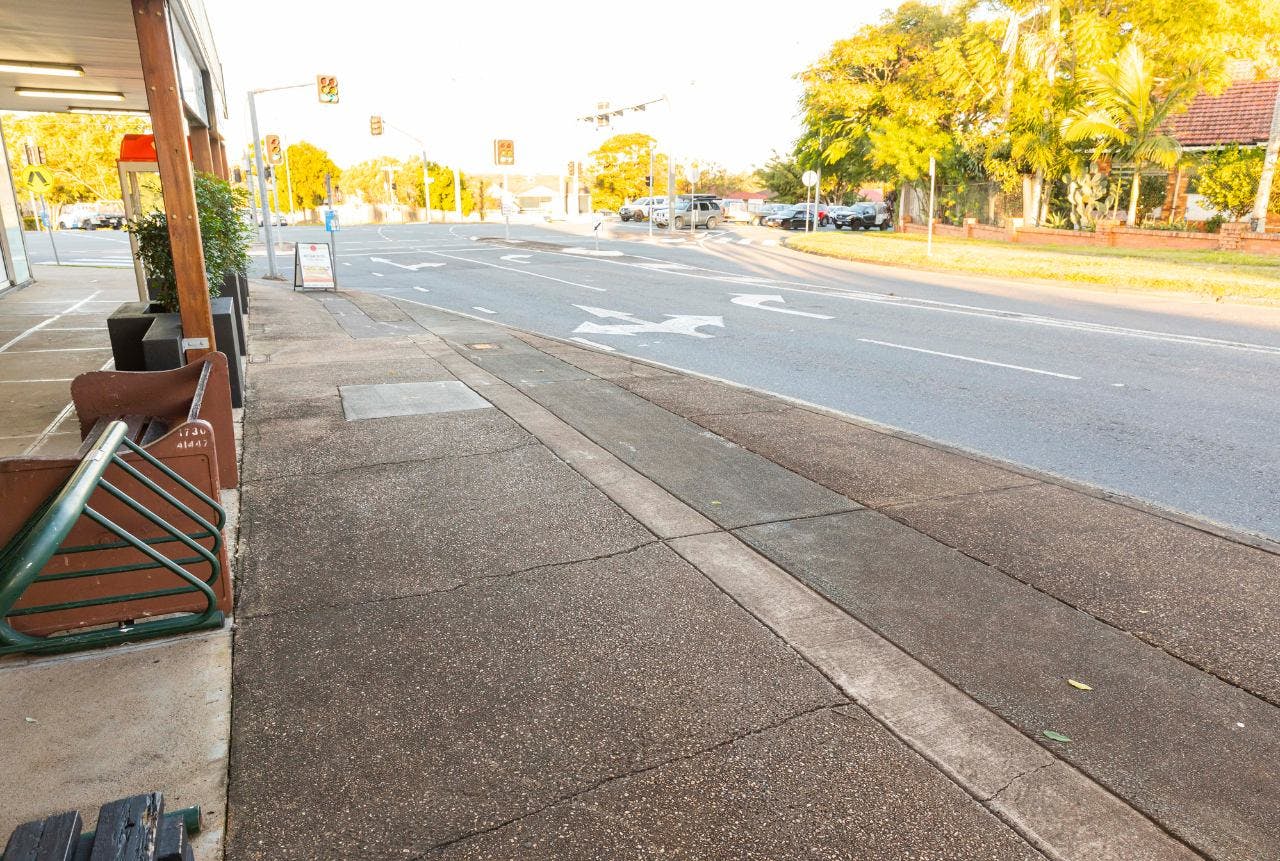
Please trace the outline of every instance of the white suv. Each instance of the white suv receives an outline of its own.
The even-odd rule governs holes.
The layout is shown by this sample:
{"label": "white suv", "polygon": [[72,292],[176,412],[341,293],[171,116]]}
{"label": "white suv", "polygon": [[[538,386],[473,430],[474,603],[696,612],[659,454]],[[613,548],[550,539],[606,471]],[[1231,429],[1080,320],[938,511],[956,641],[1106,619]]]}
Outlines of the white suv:
{"label": "white suv", "polygon": [[[691,218],[694,225],[712,229],[722,220],[723,215],[719,203],[713,200],[684,200],[676,202],[673,225],[677,230],[689,226]],[[652,216],[655,226],[666,226],[669,220],[668,209],[664,206],[653,210]]]}
{"label": "white suv", "polygon": [[649,216],[654,206],[662,205],[665,201],[665,197],[654,196],[639,198],[632,202],[621,207],[619,211],[619,215],[622,221],[645,221]]}

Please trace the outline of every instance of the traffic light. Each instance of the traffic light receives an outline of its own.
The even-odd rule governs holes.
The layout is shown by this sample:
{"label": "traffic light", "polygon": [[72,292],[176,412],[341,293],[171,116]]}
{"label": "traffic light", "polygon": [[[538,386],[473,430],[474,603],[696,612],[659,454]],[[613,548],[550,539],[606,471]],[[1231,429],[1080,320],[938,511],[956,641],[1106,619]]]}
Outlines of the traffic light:
{"label": "traffic light", "polygon": [[267,183],[271,183],[274,179],[272,166],[268,165],[263,168],[263,178]]}
{"label": "traffic light", "polygon": [[331,104],[337,104],[339,101],[339,89],[338,80],[335,76],[317,75],[316,79],[317,87],[318,99],[320,103]]}
{"label": "traffic light", "polygon": [[512,140],[499,139],[494,141],[494,164],[500,166],[512,166],[515,164],[514,143]]}
{"label": "traffic light", "polygon": [[243,183],[245,179],[240,167],[232,167],[232,180],[236,183]]}
{"label": "traffic light", "polygon": [[266,159],[269,164],[274,165],[278,165],[284,163],[284,155],[281,146],[281,140],[278,135],[268,134],[265,138]]}
{"label": "traffic light", "polygon": [[370,133],[374,136],[379,136],[383,134],[384,130],[382,117],[379,115],[372,115],[370,118]]}
{"label": "traffic light", "polygon": [[568,161],[566,169],[566,176],[570,177],[574,176],[575,172],[575,163],[572,161]]}

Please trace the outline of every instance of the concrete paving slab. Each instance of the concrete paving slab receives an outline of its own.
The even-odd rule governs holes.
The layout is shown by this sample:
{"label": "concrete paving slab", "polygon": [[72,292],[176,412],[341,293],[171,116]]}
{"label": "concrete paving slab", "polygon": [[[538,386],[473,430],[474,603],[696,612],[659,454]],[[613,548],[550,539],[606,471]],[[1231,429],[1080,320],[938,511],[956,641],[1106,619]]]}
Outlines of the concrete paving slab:
{"label": "concrete paving slab", "polygon": [[242,620],[237,633],[228,856],[230,860],[311,858],[400,859],[543,808],[600,782],[701,751],[842,699],[820,675],[665,547],[654,545],[632,553],[490,580],[435,595],[349,606],[343,614],[295,612]]}
{"label": "concrete paving slab", "polygon": [[1050,753],[945,680],[920,661],[847,614],[730,535],[721,533],[673,540],[669,545],[795,648],[878,721],[966,789],[970,795],[997,810],[1006,821],[1053,857],[1083,861],[1098,859],[1152,859],[1190,861],[1197,856],[1100,784],[1069,767],[1061,771],[1055,793],[1004,795],[1008,789],[1057,763]]}
{"label": "concrete paving slab", "polygon": [[1280,651],[1280,557],[1112,502],[1049,484],[975,495],[959,500],[938,500],[893,508],[891,516],[1170,652],[1274,703],[1280,703],[1280,667],[1274,658]]}
{"label": "concrete paving slab", "polygon": [[[244,488],[242,535],[253,551],[244,560],[238,591],[238,613],[256,614],[317,605],[343,607],[370,601],[449,589],[470,581],[534,567],[623,551],[653,540],[647,532],[568,466],[535,443],[498,453],[414,463],[397,463],[335,473],[257,482]],[[435,421],[471,421],[466,413],[435,417]]]}
{"label": "concrete paving slab", "polygon": [[[593,378],[591,374],[523,344],[514,339],[493,350],[467,350],[467,359],[507,383],[520,388],[533,384],[557,381],[588,380]],[[455,348],[466,345],[454,343]]]}
{"label": "concrete paving slab", "polygon": [[[64,328],[44,328],[25,336],[9,350],[15,350],[19,347],[29,351],[36,350],[99,347],[107,347],[107,352],[102,361],[110,357],[109,348],[108,332],[103,321],[103,317],[95,324],[102,327],[88,331]],[[0,340],[0,344],[6,343],[21,332],[16,332],[8,338]]]}
{"label": "concrete paving slab", "polygon": [[265,363],[249,363],[248,388],[253,416],[274,414],[275,410],[292,401],[339,401],[339,387],[385,383],[424,382],[452,379],[450,374],[437,362],[418,353],[407,353],[385,362],[369,361],[320,362],[313,365]]}
{"label": "concrete paving slab", "polygon": [[38,438],[34,433],[29,435],[0,437],[0,457],[6,457],[22,455]]}
{"label": "concrete paving slab", "polygon": [[206,829],[192,841],[199,859],[220,857],[224,827],[230,700],[231,636],[226,630],[50,659],[6,660],[0,667],[0,773],[4,773],[6,791],[0,794],[0,835],[6,836],[20,823],[67,810],[78,810],[92,828],[100,805],[122,796],[162,790],[168,809],[200,806]]}
{"label": "concrete paving slab", "polygon": [[294,407],[300,403],[312,410],[306,414],[281,411],[251,420],[247,426],[244,480],[251,483],[284,476],[317,475],[368,466],[470,456],[513,449],[531,443],[533,437],[496,411],[475,411],[465,417],[388,417],[352,424],[342,415],[342,406],[334,399],[325,401],[289,402]]}
{"label": "concrete paving slab", "polygon": [[426,358],[411,341],[400,338],[379,338],[356,340],[344,334],[339,337],[269,342],[258,337],[253,340],[252,353],[254,357],[269,357],[267,363],[276,366],[309,365],[362,362],[395,365],[403,361],[415,361]]}
{"label": "concrete paving slab", "polygon": [[603,379],[618,380],[633,377],[644,377],[663,378],[676,376],[673,372],[618,356],[611,355],[598,351],[581,348],[518,331],[517,337],[536,348]]}
{"label": "concrete paving slab", "polygon": [[110,348],[102,350],[67,352],[18,352],[8,351],[0,354],[0,381],[41,379],[73,377],[81,373],[98,370],[106,360],[111,358]]}
{"label": "concrete paving slab", "polygon": [[44,431],[49,423],[70,400],[70,382],[58,382],[13,384],[0,385],[0,436],[36,435]]}
{"label": "concrete paving slab", "polygon": [[[1258,764],[1280,761],[1280,710],[989,567],[877,513],[863,512],[748,528],[737,533],[766,556],[1054,752],[1106,786],[1122,787],[1126,798],[1171,831],[1215,859],[1262,859],[1280,856],[1280,829],[1274,821],[1274,800],[1280,797],[1280,770]],[[1073,740],[1069,745],[1050,745],[1041,734],[1047,729],[1063,732]],[[1086,693],[1066,684],[1068,677],[1086,681],[1094,690]]]}
{"label": "concrete paving slab", "polygon": [[390,321],[373,319],[358,305],[345,296],[317,296],[316,298],[337,321],[344,331],[353,338],[360,339],[420,334],[425,331],[419,324],[407,318]]}
{"label": "concrete paving slab", "polygon": [[675,376],[671,377],[626,377],[616,381],[618,385],[654,404],[685,418],[707,415],[773,412],[782,412],[791,408],[784,402],[725,385],[692,377]]}
{"label": "concrete paving slab", "polygon": [[426,856],[441,859],[690,859],[752,859],[813,858],[870,861],[953,861],[957,859],[1042,859],[1041,854],[855,707],[841,707],[804,715],[779,726],[729,743],[702,754],[619,779],[499,829],[454,844]]}
{"label": "concrete paving slab", "polygon": [[528,386],[524,392],[577,430],[720,526],[729,528],[751,524],[854,509],[858,505],[755,454],[708,433],[693,424],[603,380]]}
{"label": "concrete paving slab", "polygon": [[990,489],[1030,484],[1035,480],[961,455],[912,442],[803,409],[792,409],[782,412],[736,415],[702,415],[695,423],[871,508],[922,499],[969,494]]}
{"label": "concrete paving slab", "polygon": [[356,421],[397,416],[412,416],[493,408],[491,404],[461,382],[453,380],[431,382],[387,383],[339,386],[345,418],[349,421]]}

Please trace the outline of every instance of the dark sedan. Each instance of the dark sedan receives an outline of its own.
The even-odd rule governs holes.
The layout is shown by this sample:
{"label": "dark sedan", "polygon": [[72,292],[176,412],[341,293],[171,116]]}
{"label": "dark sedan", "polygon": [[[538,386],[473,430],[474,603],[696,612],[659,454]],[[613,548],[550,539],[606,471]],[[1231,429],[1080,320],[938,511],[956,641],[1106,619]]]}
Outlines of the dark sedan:
{"label": "dark sedan", "polygon": [[864,230],[877,229],[886,230],[891,228],[891,218],[887,208],[883,204],[865,203],[855,204],[846,211],[835,216],[833,222],[836,229]]}
{"label": "dark sedan", "polygon": [[785,229],[816,229],[812,210],[802,204],[778,212],[765,219],[765,226],[776,226]]}

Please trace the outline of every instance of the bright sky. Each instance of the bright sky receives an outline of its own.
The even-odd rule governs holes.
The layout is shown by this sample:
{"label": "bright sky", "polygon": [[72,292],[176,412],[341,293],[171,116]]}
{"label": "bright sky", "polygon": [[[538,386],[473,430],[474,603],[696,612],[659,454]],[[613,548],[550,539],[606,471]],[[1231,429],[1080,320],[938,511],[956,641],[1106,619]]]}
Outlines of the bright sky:
{"label": "bright sky", "polygon": [[[307,82],[309,87],[258,97],[260,132],[281,134],[287,142],[306,139],[326,149],[341,167],[381,154],[406,156],[418,151],[414,142],[390,129],[380,140],[369,135],[369,116],[379,112],[387,122],[425,140],[429,158],[475,172],[491,169],[493,138],[515,139],[518,172],[560,172],[575,152],[580,159],[609,134],[573,120],[594,110],[599,100],[619,107],[668,96],[671,104],[614,120],[613,132],[643,131],[668,140],[679,158],[718,162],[735,171],[761,165],[774,149],[787,150],[798,133],[797,102],[801,88],[792,76],[822,55],[831,43],[878,17],[890,2],[826,3],[812,9],[748,0],[733,2],[658,2],[495,0],[371,0],[309,3],[254,0],[209,0],[206,4],[222,61],[229,109],[229,157],[249,141],[246,93],[250,89]],[[314,88],[315,74],[334,74],[340,81],[340,105],[319,105]]]}

